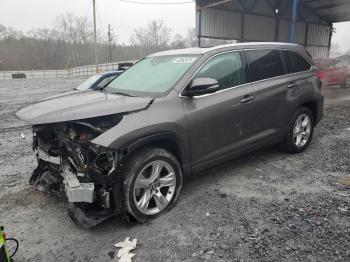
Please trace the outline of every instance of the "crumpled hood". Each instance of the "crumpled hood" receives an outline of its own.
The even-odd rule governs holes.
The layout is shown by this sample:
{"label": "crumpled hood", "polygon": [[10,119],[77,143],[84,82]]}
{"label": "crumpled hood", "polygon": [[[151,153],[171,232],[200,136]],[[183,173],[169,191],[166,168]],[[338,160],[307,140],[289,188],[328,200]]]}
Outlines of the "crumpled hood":
{"label": "crumpled hood", "polygon": [[42,100],[37,103],[23,107],[18,111],[16,113],[17,117],[32,124],[40,124],[60,122],[90,118],[121,113],[127,113],[133,111],[145,109],[152,101],[152,98],[138,97],[131,97],[119,95],[109,94],[101,92],[86,90],[88,91],[72,92],[66,93],[59,96]]}

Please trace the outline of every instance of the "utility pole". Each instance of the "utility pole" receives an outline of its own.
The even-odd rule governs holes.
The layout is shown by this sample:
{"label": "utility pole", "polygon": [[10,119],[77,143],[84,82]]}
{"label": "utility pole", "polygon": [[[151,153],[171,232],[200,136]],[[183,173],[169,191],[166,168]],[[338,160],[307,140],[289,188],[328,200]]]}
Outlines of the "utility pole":
{"label": "utility pole", "polygon": [[108,26],[108,37],[109,53],[109,62],[112,62],[112,54],[111,43],[112,39],[111,34],[111,28],[109,23]]}
{"label": "utility pole", "polygon": [[95,61],[96,69],[96,73],[99,73],[98,61],[97,54],[97,41],[96,24],[96,15],[95,8],[96,10],[95,4],[95,0],[91,0],[93,1],[93,17],[94,33],[94,47]]}

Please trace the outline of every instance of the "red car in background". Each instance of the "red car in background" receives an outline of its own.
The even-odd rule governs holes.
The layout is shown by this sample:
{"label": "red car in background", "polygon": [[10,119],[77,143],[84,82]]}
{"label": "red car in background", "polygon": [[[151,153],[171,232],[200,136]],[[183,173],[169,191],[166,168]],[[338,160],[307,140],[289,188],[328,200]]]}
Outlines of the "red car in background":
{"label": "red car in background", "polygon": [[319,68],[318,77],[323,81],[329,86],[340,86],[346,88],[350,88],[350,56],[346,55],[334,58],[324,59],[315,59],[315,62],[318,68]]}

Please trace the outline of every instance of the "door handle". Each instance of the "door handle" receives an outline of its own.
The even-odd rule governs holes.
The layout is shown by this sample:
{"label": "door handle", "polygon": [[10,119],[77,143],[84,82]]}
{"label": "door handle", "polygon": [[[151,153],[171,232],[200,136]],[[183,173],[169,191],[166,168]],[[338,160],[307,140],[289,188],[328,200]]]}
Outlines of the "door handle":
{"label": "door handle", "polygon": [[299,85],[295,82],[291,82],[291,83],[287,85],[287,88],[291,89],[296,87]]}
{"label": "door handle", "polygon": [[252,101],[253,101],[254,97],[255,96],[249,95],[245,95],[243,99],[241,99],[240,103],[248,103]]}

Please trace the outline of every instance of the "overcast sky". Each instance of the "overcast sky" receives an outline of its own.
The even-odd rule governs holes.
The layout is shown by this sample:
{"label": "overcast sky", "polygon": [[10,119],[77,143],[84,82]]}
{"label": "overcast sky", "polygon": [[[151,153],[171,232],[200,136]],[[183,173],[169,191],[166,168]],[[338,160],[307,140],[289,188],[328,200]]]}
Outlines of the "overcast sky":
{"label": "overcast sky", "polygon": [[[170,5],[138,5],[122,2],[118,0],[96,0],[98,9],[97,23],[100,30],[107,31],[107,25],[111,24],[120,43],[128,43],[134,28],[142,26],[152,19],[163,19],[168,26],[173,29],[173,34],[178,33],[185,34],[188,28],[195,26],[195,8],[194,4]],[[66,12],[71,12],[78,16],[92,16],[92,7],[91,0],[0,0],[0,23],[7,27],[10,26],[25,32],[31,29],[41,27],[52,27],[53,20],[59,15]],[[333,43],[338,43],[342,51],[350,50],[350,23],[344,23],[336,24],[336,33],[333,38]],[[167,2],[160,0],[139,0],[142,2]],[[172,2],[180,2],[185,0],[172,0]]]}

